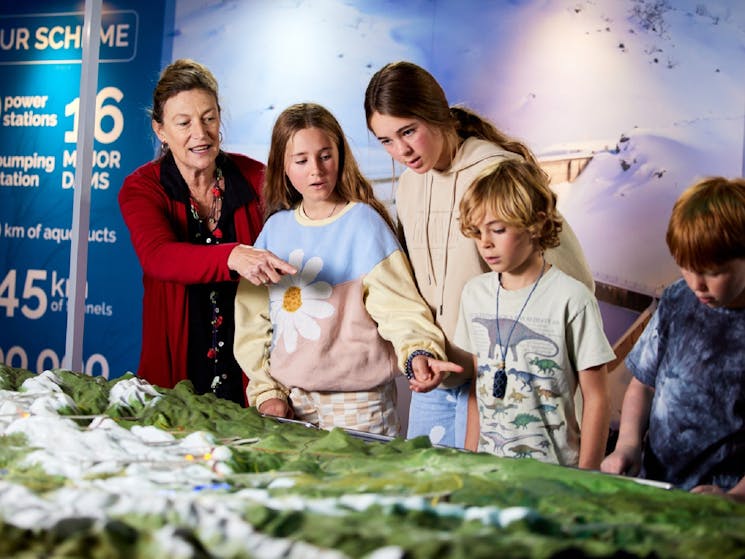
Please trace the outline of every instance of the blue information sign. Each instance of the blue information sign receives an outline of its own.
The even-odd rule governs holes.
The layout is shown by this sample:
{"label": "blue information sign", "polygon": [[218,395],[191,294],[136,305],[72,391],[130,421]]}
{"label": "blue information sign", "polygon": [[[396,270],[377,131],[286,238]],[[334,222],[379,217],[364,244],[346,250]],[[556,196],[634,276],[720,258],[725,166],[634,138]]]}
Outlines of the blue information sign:
{"label": "blue information sign", "polygon": [[[30,2],[0,2],[0,362],[37,371],[60,366],[65,348],[72,217],[82,51],[83,13],[80,2]],[[94,143],[83,353],[84,372],[113,378],[137,369],[141,331],[141,271],[118,208],[117,195],[125,176],[155,155],[147,110],[161,65],[164,29],[171,18],[172,2],[152,0],[106,1],[102,12]]]}
{"label": "blue information sign", "polygon": [[[0,64],[34,64],[81,63],[83,25],[82,12],[60,12],[8,15],[0,15]],[[133,61],[137,52],[137,44],[139,23],[138,13],[133,10],[110,11],[101,14],[101,38],[99,58],[102,63]]]}

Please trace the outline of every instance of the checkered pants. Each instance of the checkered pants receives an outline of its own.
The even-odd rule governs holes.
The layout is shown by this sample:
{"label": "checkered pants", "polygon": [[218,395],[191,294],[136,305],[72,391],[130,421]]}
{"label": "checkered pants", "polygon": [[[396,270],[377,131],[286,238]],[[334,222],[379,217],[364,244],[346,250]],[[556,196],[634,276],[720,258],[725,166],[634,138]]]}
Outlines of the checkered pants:
{"label": "checkered pants", "polygon": [[337,427],[390,436],[400,436],[400,424],[396,406],[396,383],[392,381],[368,391],[344,392],[323,392],[307,391],[295,387],[289,392],[296,419],[308,422],[328,430]]}

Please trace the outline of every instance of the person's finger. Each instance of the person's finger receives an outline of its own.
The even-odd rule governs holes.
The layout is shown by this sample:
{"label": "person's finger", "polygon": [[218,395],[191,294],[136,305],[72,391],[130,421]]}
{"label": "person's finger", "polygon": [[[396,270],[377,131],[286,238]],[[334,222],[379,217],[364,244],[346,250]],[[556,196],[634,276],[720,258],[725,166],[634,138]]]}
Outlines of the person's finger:
{"label": "person's finger", "polygon": [[277,257],[271,253],[266,252],[261,255],[261,257],[256,264],[257,271],[262,277],[265,283],[278,283],[285,274],[294,274],[298,271],[292,266]]}
{"label": "person's finger", "polygon": [[242,274],[244,278],[245,278],[252,284],[256,286],[260,286],[264,285],[264,282],[258,274],[254,273],[249,273],[247,274]]}
{"label": "person's finger", "polygon": [[691,489],[691,493],[708,494],[724,494],[724,491],[719,487],[715,485],[700,485]]}
{"label": "person's finger", "polygon": [[415,392],[428,392],[437,386],[437,383],[427,382],[420,382],[414,384],[410,383],[410,389]]}
{"label": "person's finger", "polygon": [[463,367],[455,363],[451,362],[446,362],[430,359],[428,363],[430,368],[434,371],[439,372],[447,372],[460,373],[464,371]]}
{"label": "person's finger", "polygon": [[415,392],[421,392],[426,391],[428,387],[424,384],[420,382],[414,380],[410,380],[412,381],[409,381],[409,389]]}
{"label": "person's finger", "polygon": [[266,279],[266,283],[275,283],[279,282],[282,278],[283,274],[278,273],[276,269],[271,266],[268,266],[262,270],[262,274]]}
{"label": "person's finger", "polygon": [[606,459],[602,461],[600,467],[601,471],[606,473],[622,475],[623,471],[621,463],[617,456],[610,454]]}
{"label": "person's finger", "polygon": [[413,378],[409,381],[409,388],[418,392],[428,391],[440,384],[442,375],[438,374],[433,374],[428,371],[427,373]]}
{"label": "person's finger", "polygon": [[265,285],[269,282],[269,277],[267,273],[266,273],[262,270],[257,270],[255,274],[256,279],[260,282],[258,285]]}
{"label": "person's finger", "polygon": [[434,373],[428,369],[424,368],[425,369],[414,369],[414,380],[421,384],[429,385],[432,381]]}
{"label": "person's finger", "polygon": [[296,268],[285,261],[270,253],[269,263],[273,269],[277,271],[282,274],[289,274],[291,275],[297,272]]}

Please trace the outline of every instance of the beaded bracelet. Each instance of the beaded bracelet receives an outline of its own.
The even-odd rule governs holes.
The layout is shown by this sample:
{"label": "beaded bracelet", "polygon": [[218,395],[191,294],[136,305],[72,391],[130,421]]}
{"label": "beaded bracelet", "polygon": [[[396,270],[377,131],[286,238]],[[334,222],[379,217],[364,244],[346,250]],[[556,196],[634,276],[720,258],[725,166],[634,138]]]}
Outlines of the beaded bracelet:
{"label": "beaded bracelet", "polygon": [[407,360],[405,370],[405,374],[408,380],[412,380],[414,378],[414,374],[412,368],[412,362],[414,358],[421,355],[431,358],[435,357],[431,353],[425,350],[414,350],[409,356]]}

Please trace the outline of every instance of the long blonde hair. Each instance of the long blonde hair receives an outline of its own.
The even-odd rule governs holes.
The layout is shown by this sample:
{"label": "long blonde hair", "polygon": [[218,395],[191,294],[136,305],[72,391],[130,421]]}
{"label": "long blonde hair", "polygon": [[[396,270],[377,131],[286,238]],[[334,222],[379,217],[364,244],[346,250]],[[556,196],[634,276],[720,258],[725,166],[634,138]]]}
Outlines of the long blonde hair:
{"label": "long blonde hair", "polygon": [[286,108],[278,117],[273,128],[263,190],[265,205],[265,217],[267,218],[278,211],[292,208],[302,200],[302,196],[291,184],[285,172],[285,157],[287,146],[297,132],[304,129],[316,128],[324,132],[336,144],[339,154],[339,176],[335,189],[344,202],[363,202],[373,207],[383,218],[390,227],[395,230],[389,214],[384,205],[376,198],[371,184],[362,174],[352,153],[341,126],[332,113],[322,106],[314,103],[299,103]]}

